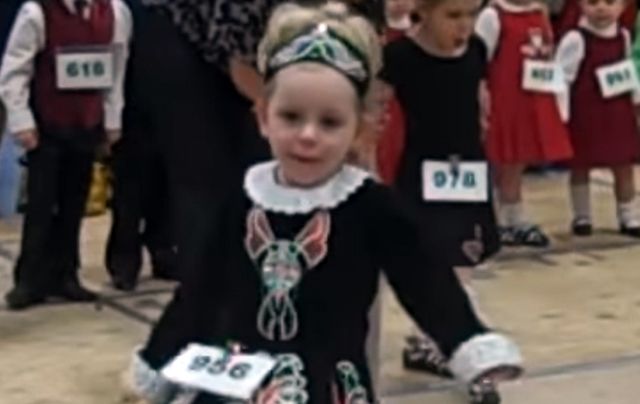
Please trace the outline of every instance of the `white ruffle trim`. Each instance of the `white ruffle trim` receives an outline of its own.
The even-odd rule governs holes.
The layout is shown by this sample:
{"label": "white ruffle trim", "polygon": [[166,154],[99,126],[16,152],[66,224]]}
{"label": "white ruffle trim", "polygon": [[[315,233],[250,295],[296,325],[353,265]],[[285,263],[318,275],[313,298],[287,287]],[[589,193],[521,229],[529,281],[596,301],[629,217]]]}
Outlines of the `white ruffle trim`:
{"label": "white ruffle trim", "polygon": [[177,402],[175,401],[178,388],[167,380],[163,378],[159,372],[151,368],[140,356],[137,349],[133,355],[126,381],[127,387],[134,393],[141,398],[152,404],[167,404]]}
{"label": "white ruffle trim", "polygon": [[351,194],[358,190],[371,175],[366,171],[350,165],[344,165],[342,169],[330,179],[321,185],[313,188],[297,188],[284,186],[277,183],[275,173],[277,165],[276,160],[255,165],[248,170],[245,176],[244,187],[249,197],[254,203],[267,210],[287,214],[306,214],[318,209],[332,209],[347,200]]}
{"label": "white ruffle trim", "polygon": [[486,333],[472,338],[464,343],[454,352],[449,363],[449,367],[452,373],[459,379],[467,383],[470,383],[491,369],[502,368],[513,372],[515,377],[522,372],[522,357],[518,348],[514,342],[502,335],[495,333]]}

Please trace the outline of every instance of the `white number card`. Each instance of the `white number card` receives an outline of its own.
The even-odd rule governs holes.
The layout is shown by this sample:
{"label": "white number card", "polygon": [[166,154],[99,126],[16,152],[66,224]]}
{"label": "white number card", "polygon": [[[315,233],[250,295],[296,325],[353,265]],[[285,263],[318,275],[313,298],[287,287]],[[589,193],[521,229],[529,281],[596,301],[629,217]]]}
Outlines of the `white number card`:
{"label": "white number card", "polygon": [[522,88],[528,91],[544,93],[551,93],[555,94],[563,92],[566,86],[561,68],[558,63],[534,60],[525,60],[523,73]]}
{"label": "white number card", "polygon": [[448,161],[439,161],[425,160],[422,167],[423,181],[423,197],[425,201],[456,202],[485,202],[489,200],[488,166],[486,162],[461,162],[454,164]]}
{"label": "white number card", "polygon": [[170,381],[190,388],[226,397],[243,400],[249,400],[255,393],[276,364],[276,359],[264,354],[236,354],[220,348],[191,343],[187,348],[170,362],[162,371],[162,375]]}
{"label": "white number card", "polygon": [[61,48],[56,54],[56,76],[57,88],[61,90],[92,90],[109,89],[113,86],[114,76],[114,62],[115,56],[113,47],[92,47],[80,48]]}
{"label": "white number card", "polygon": [[625,61],[602,67],[597,70],[596,73],[602,94],[603,98],[609,98],[635,91],[640,85],[636,68],[632,60],[625,60]]}

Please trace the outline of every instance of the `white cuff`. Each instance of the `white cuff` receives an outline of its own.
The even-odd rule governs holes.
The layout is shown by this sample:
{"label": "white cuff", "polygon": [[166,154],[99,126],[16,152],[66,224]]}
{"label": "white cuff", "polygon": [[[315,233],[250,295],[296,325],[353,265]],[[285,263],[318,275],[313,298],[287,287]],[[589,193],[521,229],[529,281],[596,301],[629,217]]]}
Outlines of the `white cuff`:
{"label": "white cuff", "polygon": [[37,129],[36,126],[35,120],[32,113],[29,109],[19,110],[9,110],[7,107],[7,128],[13,135],[21,131],[28,130]]}
{"label": "white cuff", "polygon": [[172,402],[176,395],[177,391],[177,387],[162,377],[160,373],[149,366],[141,357],[137,349],[133,355],[129,371],[126,382],[128,388],[139,397],[143,398],[152,404],[167,404]]}
{"label": "white cuff", "polygon": [[122,125],[122,108],[114,107],[106,107],[105,105],[104,112],[104,126],[106,130],[120,130]]}
{"label": "white cuff", "polygon": [[449,365],[451,372],[459,379],[467,383],[470,383],[490,370],[498,368],[505,368],[514,371],[514,374],[519,375],[522,370],[522,358],[518,348],[513,341],[497,333],[486,333],[474,337],[460,345],[451,358]]}

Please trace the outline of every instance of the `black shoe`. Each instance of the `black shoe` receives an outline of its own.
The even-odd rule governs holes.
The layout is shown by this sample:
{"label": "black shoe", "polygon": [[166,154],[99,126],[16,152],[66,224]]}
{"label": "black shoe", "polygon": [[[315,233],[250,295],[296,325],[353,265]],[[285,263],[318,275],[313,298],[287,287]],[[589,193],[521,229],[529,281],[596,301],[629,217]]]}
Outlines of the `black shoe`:
{"label": "black shoe", "polygon": [[407,338],[407,346],[403,351],[403,367],[407,370],[429,373],[436,376],[444,378],[452,378],[453,376],[447,366],[445,359],[436,346],[431,342],[419,337],[412,336]]}
{"label": "black shoe", "polygon": [[178,281],[177,260],[177,253],[172,249],[160,249],[153,252],[151,255],[152,277],[156,279]]}
{"label": "black shoe", "polygon": [[45,299],[43,295],[35,293],[28,289],[23,287],[15,287],[5,295],[5,299],[9,310],[13,310],[15,311],[25,309],[32,306],[39,304],[44,303]]}
{"label": "black shoe", "polygon": [[524,246],[542,248],[547,248],[550,244],[550,238],[541,230],[539,226],[533,225],[522,225],[515,227],[504,227],[500,229],[500,239],[502,244],[506,246]]}
{"label": "black shoe", "polygon": [[112,278],[112,284],[115,289],[125,292],[129,292],[134,291],[137,287],[137,281],[134,279],[127,279],[124,277],[120,277],[116,276]]}
{"label": "black shoe", "polygon": [[495,386],[492,382],[487,380],[483,380],[471,384],[468,391],[470,399],[470,404],[500,404],[501,398]]}
{"label": "black shoe", "polygon": [[97,300],[98,296],[97,294],[85,288],[81,285],[77,279],[68,280],[63,283],[61,287],[51,293],[54,296],[61,297],[69,301],[76,302],[92,302]]}
{"label": "black shoe", "polygon": [[620,225],[620,233],[623,235],[635,238],[640,238],[640,227],[635,226],[633,227],[628,227],[625,225]]}
{"label": "black shoe", "polygon": [[573,234],[580,237],[584,237],[591,236],[593,232],[592,223],[587,219],[582,218],[578,218],[573,220],[571,228]]}

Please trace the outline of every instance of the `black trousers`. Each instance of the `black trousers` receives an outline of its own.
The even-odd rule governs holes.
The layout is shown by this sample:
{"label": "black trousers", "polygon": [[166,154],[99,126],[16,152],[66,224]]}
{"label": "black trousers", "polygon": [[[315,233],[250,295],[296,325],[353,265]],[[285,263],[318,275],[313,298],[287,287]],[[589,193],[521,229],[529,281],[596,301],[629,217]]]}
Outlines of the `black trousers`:
{"label": "black trousers", "polygon": [[106,267],[112,278],[135,281],[140,273],[142,265],[142,251],[145,246],[153,259],[162,254],[166,257],[174,248],[170,217],[167,172],[156,143],[151,141],[155,138],[145,131],[144,123],[138,121],[136,111],[130,110],[125,113],[122,139],[113,149],[112,167],[114,175],[112,205],[112,223],[107,243],[106,254]]}
{"label": "black trousers", "polygon": [[[27,202],[24,219],[20,255],[15,269],[14,278],[16,285],[24,287],[36,293],[45,293],[56,288],[64,281],[76,276],[79,265],[79,233],[91,180],[92,168],[95,156],[95,147],[85,140],[96,137],[96,133],[74,133],[67,137],[56,136],[41,132],[39,146],[27,154],[28,169],[27,192]],[[82,142],[74,141],[83,138]]]}
{"label": "black trousers", "polygon": [[148,122],[151,133],[157,137],[168,176],[171,212],[178,252],[178,270],[181,277],[216,266],[207,256],[211,242],[220,226],[220,221],[224,214],[221,210],[223,201],[233,188],[240,188],[244,171],[248,165],[269,156],[267,145],[259,135],[251,109],[253,105],[238,93],[227,74],[222,69],[205,61],[194,46],[166,16],[151,8],[137,14],[129,78],[132,84],[127,102],[135,103]]}

